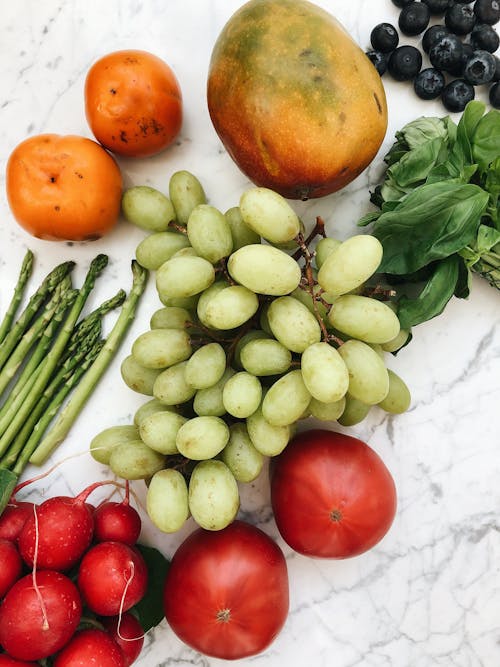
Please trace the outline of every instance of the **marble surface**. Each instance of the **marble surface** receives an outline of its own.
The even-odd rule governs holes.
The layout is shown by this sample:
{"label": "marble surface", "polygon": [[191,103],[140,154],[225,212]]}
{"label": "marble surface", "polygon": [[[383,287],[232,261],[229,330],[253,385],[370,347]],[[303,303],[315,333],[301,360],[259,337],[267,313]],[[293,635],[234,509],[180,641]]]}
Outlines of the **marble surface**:
{"label": "marble surface", "polygon": [[[444,315],[419,327],[410,346],[389,364],[408,381],[414,400],[408,413],[394,418],[378,411],[348,432],[369,442],[382,457],[395,478],[399,500],[397,516],[389,533],[377,547],[363,556],[340,562],[312,560],[293,553],[279,538],[270,508],[267,472],[241,491],[241,516],[275,537],[286,555],[290,578],[290,614],[282,633],[265,653],[239,663],[260,666],[360,667],[495,667],[500,664],[500,465],[498,420],[500,401],[500,295],[477,278],[468,301],[453,300]],[[87,69],[101,54],[121,48],[143,48],[163,57],[175,71],[183,89],[185,118],[178,144],[153,159],[119,161],[127,184],[149,184],[165,192],[171,172],[187,168],[199,176],[212,204],[224,210],[235,204],[248,183],[225,152],[210,123],[205,100],[205,80],[211,49],[221,26],[242,3],[238,0],[17,0],[13,2],[1,2],[0,29],[0,309],[5,306],[27,246],[37,255],[33,282],[62,259],[75,259],[77,280],[82,277],[91,258],[100,251],[108,253],[111,261],[92,298],[96,302],[130,285],[129,263],[144,232],[123,222],[102,241],[83,244],[48,243],[30,237],[16,225],[8,209],[4,192],[5,163],[12,148],[26,136],[43,132],[73,133],[91,136],[84,114],[82,90]],[[44,469],[65,460],[30,492],[31,498],[62,492],[75,493],[91,481],[109,478],[109,472],[90,458],[87,452],[90,439],[106,426],[128,423],[143,399],[122,385],[118,368],[135,335],[147,329],[150,315],[159,304],[151,282],[126,342],[67,439]],[[295,206],[308,225],[321,214],[331,232],[342,239],[355,232],[355,221],[369,208],[368,190],[381,173],[381,156],[399,127],[419,115],[444,115],[439,103],[420,103],[407,85],[386,80],[390,126],[379,156],[357,180],[338,194]],[[397,10],[389,0],[317,0],[338,17],[364,49],[372,26],[383,20],[397,21]],[[183,645],[164,622],[148,635],[137,667],[188,665],[218,667],[223,661],[208,659]],[[143,539],[171,556],[193,525],[170,537],[161,534],[145,521]],[[143,485],[137,482],[135,491],[143,499]]]}

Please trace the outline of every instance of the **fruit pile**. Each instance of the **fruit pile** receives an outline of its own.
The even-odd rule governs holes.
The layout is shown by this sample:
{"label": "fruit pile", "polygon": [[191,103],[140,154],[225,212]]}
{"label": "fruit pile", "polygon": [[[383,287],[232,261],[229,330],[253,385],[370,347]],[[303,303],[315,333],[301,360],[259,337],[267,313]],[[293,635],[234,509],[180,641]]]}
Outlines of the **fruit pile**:
{"label": "fruit pile", "polygon": [[[422,69],[423,55],[417,47],[412,45],[399,45],[399,33],[391,23],[381,23],[373,28],[370,37],[372,49],[366,53],[382,76],[387,71],[396,81],[412,81],[415,92],[419,98],[426,100],[441,98],[446,109],[453,112],[463,111],[468,102],[475,98],[475,87],[488,85],[490,104],[496,108],[500,108],[500,61],[494,54],[498,48],[500,39],[493,26],[500,20],[500,4],[498,0],[477,0],[473,3],[456,0],[392,0],[399,9],[398,28],[406,36],[414,37],[422,34],[421,46],[432,66]],[[430,24],[432,16],[443,16],[443,23]]]}
{"label": "fruit pile", "polygon": [[382,245],[371,235],[356,235],[342,242],[326,237],[321,219],[305,240],[300,220],[284,198],[267,188],[255,187],[244,192],[238,205],[223,213],[207,203],[200,181],[188,172],[176,172],[169,182],[169,197],[141,185],[126,192],[123,211],[130,221],[155,231],[139,243],[137,261],[156,273],[157,292],[163,307],[152,314],[149,330],[139,335],[120,368],[124,381],[133,390],[154,397],[138,409],[132,425],[110,427],[95,436],[90,446],[94,458],[110,466],[115,474],[126,479],[148,479],[147,508],[153,523],[166,533],[179,530],[190,514],[205,529],[220,530],[234,519],[239,508],[238,482],[250,482],[259,475],[266,457],[279,455],[291,439],[298,421],[308,416],[349,426],[363,420],[374,405],[393,413],[405,412],[411,399],[404,381],[386,366],[385,353],[398,351],[410,338],[410,332],[402,330],[390,294],[377,284],[376,271],[382,257]]}
{"label": "fruit pile", "polygon": [[126,667],[134,662],[142,648],[145,630],[133,608],[146,597],[148,581],[147,563],[137,544],[141,528],[141,520],[137,511],[129,504],[128,489],[123,502],[102,501],[96,508],[87,501],[91,493],[107,482],[97,482],[74,497],[52,497],[38,504],[16,500],[15,495],[0,517],[0,560],[2,564],[0,575],[0,644],[5,652],[0,655],[0,665],[32,665],[36,661],[48,659],[54,667],[78,664],[94,664],[98,655],[100,667]]}

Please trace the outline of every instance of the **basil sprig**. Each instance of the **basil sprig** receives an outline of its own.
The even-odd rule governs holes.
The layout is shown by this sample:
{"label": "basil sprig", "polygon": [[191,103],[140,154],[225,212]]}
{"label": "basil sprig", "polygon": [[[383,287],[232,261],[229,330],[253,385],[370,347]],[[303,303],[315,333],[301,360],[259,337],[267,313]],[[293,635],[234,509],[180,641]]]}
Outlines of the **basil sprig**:
{"label": "basil sprig", "polygon": [[359,221],[359,225],[373,225],[371,233],[381,241],[384,251],[380,272],[385,274],[389,283],[397,286],[398,300],[398,314],[403,328],[409,328],[439,315],[453,296],[464,298],[468,297],[471,273],[476,273],[488,280],[493,287],[500,288],[500,110],[487,111],[483,102],[473,101],[468,104],[457,125],[450,118],[422,117],[408,124],[396,133],[394,143],[384,159],[387,167],[383,180],[371,194],[371,201],[380,209],[367,214]]}

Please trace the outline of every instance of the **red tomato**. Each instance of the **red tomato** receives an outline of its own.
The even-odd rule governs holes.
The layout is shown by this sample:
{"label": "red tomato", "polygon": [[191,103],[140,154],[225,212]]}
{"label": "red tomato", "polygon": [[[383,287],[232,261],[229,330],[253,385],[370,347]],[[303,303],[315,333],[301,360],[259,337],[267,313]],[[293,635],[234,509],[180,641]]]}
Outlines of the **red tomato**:
{"label": "red tomato", "polygon": [[288,575],[284,555],[276,543],[261,530],[242,521],[236,521],[221,531],[196,530],[183,542],[174,555],[167,576],[164,589],[164,606],[166,619],[179,638],[199,652],[222,659],[238,659],[260,653],[275,639],[285,623],[289,605]]}
{"label": "red tomato", "polygon": [[365,443],[355,438],[328,430],[314,429],[301,433],[292,440],[281,455],[276,459],[271,481],[271,500],[277,526],[283,538],[292,549],[304,555],[315,557],[340,559],[359,555],[376,545],[391,527],[396,511],[396,490],[392,476],[379,456]]}

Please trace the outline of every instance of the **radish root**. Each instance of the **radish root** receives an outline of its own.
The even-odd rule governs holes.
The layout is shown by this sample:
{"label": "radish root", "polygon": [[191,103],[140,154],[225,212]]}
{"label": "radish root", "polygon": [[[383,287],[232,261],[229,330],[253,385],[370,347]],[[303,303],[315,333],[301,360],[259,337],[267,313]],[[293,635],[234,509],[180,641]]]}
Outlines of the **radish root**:
{"label": "radish root", "polygon": [[42,622],[42,630],[49,630],[50,628],[46,606],[37,583],[37,562],[39,542],[39,529],[37,509],[35,504],[33,508],[34,513],[35,531],[35,546],[32,575],[33,586],[41,607],[43,621]]}

